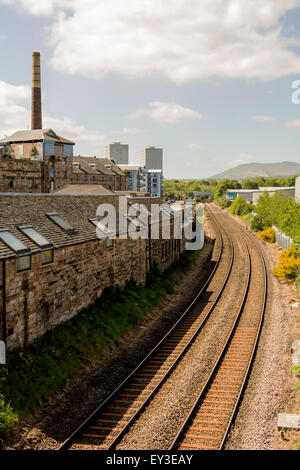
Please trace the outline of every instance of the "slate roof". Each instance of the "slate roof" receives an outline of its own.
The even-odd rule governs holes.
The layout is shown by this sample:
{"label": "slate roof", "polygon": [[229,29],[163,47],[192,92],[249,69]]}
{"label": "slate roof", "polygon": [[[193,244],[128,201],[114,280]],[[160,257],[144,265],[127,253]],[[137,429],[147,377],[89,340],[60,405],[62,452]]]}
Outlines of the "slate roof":
{"label": "slate roof", "polygon": [[91,194],[112,194],[112,191],[111,191],[103,186],[98,184],[68,184],[61,188],[54,191],[53,190],[53,194],[86,194],[84,195]]}
{"label": "slate roof", "polygon": [[[96,217],[96,211],[98,206],[103,203],[111,203],[115,208],[117,216],[119,208],[119,195],[68,195],[62,194],[58,195],[48,194],[2,194],[0,196],[0,230],[7,229],[27,247],[33,252],[37,252],[41,249],[22,233],[17,227],[19,226],[30,225],[56,247],[61,247],[80,243],[97,239],[96,228],[88,219]],[[67,233],[46,216],[50,213],[57,213],[64,219],[72,225],[76,231],[74,234]],[[126,198],[129,207],[130,200],[135,203],[140,202],[150,209],[151,202],[158,203],[157,198],[143,197],[145,198]],[[5,243],[0,240],[0,258],[14,257],[15,254]]]}
{"label": "slate roof", "polygon": [[[76,165],[73,165],[73,172],[76,173],[99,174],[108,175],[116,175],[125,176],[122,170],[113,162],[107,158],[85,157],[77,156],[73,156],[73,163],[79,163],[80,169],[76,168]],[[89,165],[95,165],[95,169],[91,166]]]}
{"label": "slate roof", "polygon": [[49,129],[25,130],[18,131],[10,136],[0,140],[0,143],[7,143],[33,141],[39,141],[44,140],[75,145],[75,143],[71,141],[56,134],[53,130],[49,128]]}

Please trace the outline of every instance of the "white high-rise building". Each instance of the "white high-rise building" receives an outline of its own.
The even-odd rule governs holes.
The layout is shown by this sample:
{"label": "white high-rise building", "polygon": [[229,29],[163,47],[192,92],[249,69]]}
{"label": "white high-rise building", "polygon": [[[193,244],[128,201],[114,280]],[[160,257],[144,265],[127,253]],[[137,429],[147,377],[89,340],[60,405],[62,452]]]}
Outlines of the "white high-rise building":
{"label": "white high-rise building", "polygon": [[128,144],[122,144],[119,142],[115,142],[106,146],[106,158],[110,158],[109,159],[114,161],[117,165],[121,164],[126,165],[128,164]]}
{"label": "white high-rise building", "polygon": [[141,165],[145,166],[146,169],[157,169],[162,170],[163,168],[163,149],[154,147],[152,147],[154,146],[143,149],[141,152]]}

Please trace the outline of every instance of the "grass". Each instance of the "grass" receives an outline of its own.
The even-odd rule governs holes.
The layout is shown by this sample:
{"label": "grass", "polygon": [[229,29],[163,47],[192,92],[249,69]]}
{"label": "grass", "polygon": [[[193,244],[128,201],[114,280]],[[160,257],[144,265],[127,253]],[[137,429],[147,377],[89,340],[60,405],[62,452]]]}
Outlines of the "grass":
{"label": "grass", "polygon": [[251,225],[251,222],[253,218],[253,214],[251,213],[247,213],[249,214],[243,215],[240,216],[241,220],[249,226]]}
{"label": "grass", "polygon": [[195,262],[199,251],[191,251],[184,255],[166,271],[162,274],[156,266],[147,277],[146,286],[138,285],[131,279],[124,288],[118,285],[107,288],[99,299],[67,322],[55,327],[36,340],[23,351],[16,350],[9,353],[6,367],[0,365],[0,436],[12,430],[22,417],[32,411],[44,401],[64,386],[95,358],[101,356],[107,347],[130,330],[135,325],[168,294],[173,292],[179,273],[185,272],[191,264]]}

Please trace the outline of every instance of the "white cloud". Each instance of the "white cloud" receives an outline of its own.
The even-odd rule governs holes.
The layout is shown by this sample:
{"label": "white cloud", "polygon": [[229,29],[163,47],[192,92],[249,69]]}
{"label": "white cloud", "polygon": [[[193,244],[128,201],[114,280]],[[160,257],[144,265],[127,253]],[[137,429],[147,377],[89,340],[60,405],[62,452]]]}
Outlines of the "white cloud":
{"label": "white cloud", "polygon": [[9,5],[16,7],[18,9],[22,9],[26,12],[33,15],[38,16],[50,16],[54,15],[57,10],[63,8],[71,8],[72,6],[73,0],[44,0],[40,1],[32,0],[0,0],[0,4]]}
{"label": "white cloud", "polygon": [[[30,122],[30,103],[31,91],[29,86],[18,86],[12,85],[0,80],[0,124],[1,134],[0,138],[10,135],[17,130],[29,128]],[[103,146],[106,137],[99,131],[87,129],[85,126],[76,124],[71,118],[67,117],[60,119],[52,117],[45,112],[43,115],[43,128],[51,127],[56,132],[64,137],[74,140],[76,144],[75,151],[77,153],[89,152],[93,154],[99,154],[99,146]]]}
{"label": "white cloud", "polygon": [[253,161],[254,157],[251,154],[247,153],[241,153],[238,159],[227,162],[232,166],[236,166],[242,164],[248,163],[252,161]]}
{"label": "white cloud", "polygon": [[287,121],[284,123],[285,128],[286,127],[290,127],[299,128],[300,126],[300,119],[299,120]]}
{"label": "white cloud", "polygon": [[275,120],[276,119],[272,116],[260,115],[256,115],[252,117],[252,121],[253,120],[261,122],[274,122]]}
{"label": "white cloud", "polygon": [[198,144],[188,144],[187,147],[188,149],[193,150],[203,150],[203,146]]}
{"label": "white cloud", "polygon": [[88,130],[85,126],[76,124],[71,118],[65,117],[62,119],[58,119],[50,116],[46,114],[43,120],[43,128],[51,128],[60,135],[74,141],[76,144],[74,151],[77,155],[78,153],[85,154],[90,153],[99,155],[103,151],[99,152],[99,146],[103,147],[106,137],[100,132],[93,130]]}
{"label": "white cloud", "polygon": [[125,128],[127,127],[123,128],[123,133],[135,135],[136,134],[139,132],[139,129],[135,128]]}
{"label": "white cloud", "polygon": [[34,15],[52,16],[52,22],[49,27],[50,40],[54,48],[52,59],[53,66],[61,72],[82,75],[99,79],[112,72],[130,77],[163,76],[178,83],[211,77],[238,78],[268,80],[300,72],[300,56],[292,49],[297,43],[295,38],[283,36],[279,19],[290,10],[300,6],[300,0],[185,0],[112,0],[108,1],[90,0],[45,0],[38,2],[34,0],[0,0],[0,3],[14,6]]}
{"label": "white cloud", "polygon": [[132,119],[136,119],[144,116],[148,116],[154,121],[163,123],[172,124],[185,119],[203,119],[203,115],[196,111],[173,102],[161,102],[158,101],[149,103],[149,108],[145,108],[139,109],[132,113],[127,115],[126,117]]}
{"label": "white cloud", "polygon": [[0,80],[0,120],[1,138],[12,133],[17,129],[23,128],[28,126],[30,117],[29,112],[26,108],[30,101],[30,87],[26,86],[18,86],[10,84]]}

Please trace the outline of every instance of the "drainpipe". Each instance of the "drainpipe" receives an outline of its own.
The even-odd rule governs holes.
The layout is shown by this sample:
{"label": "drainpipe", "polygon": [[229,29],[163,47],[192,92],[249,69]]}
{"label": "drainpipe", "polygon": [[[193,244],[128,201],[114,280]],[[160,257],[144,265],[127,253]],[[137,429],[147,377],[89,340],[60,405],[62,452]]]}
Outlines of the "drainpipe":
{"label": "drainpipe", "polygon": [[152,268],[152,261],[151,244],[151,222],[150,217],[152,216],[148,216],[148,234],[149,252],[149,268],[150,272]]}
{"label": "drainpipe", "polygon": [[2,325],[3,337],[2,339],[6,345],[7,334],[6,321],[6,261],[4,258],[2,261]]}

